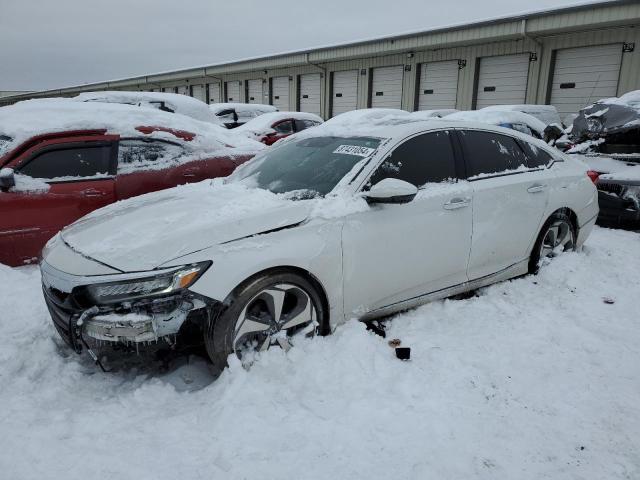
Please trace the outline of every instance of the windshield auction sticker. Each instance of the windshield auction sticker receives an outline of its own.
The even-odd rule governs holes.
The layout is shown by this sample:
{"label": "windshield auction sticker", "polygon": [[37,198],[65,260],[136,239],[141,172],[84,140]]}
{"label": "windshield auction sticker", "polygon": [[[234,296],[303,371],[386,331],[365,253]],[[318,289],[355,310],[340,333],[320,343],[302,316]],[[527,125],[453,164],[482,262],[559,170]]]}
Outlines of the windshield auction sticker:
{"label": "windshield auction sticker", "polygon": [[368,147],[353,145],[339,145],[332,153],[366,157],[372,154],[376,150]]}

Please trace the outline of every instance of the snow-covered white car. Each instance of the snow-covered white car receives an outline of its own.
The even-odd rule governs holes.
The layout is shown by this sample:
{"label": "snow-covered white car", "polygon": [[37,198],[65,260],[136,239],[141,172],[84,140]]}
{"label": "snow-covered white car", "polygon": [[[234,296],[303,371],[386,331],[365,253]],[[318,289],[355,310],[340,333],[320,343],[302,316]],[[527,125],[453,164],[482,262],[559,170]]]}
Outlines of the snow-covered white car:
{"label": "snow-covered white car", "polygon": [[495,110],[489,110],[485,109],[468,111],[461,111],[445,116],[449,120],[455,120],[481,122],[515,130],[521,132],[539,139],[543,139],[545,130],[547,125],[531,115],[517,111],[505,110],[500,110],[498,105]]}
{"label": "snow-covered white car", "polygon": [[181,94],[160,92],[128,91],[100,91],[96,92],[84,92],[70,99],[70,101],[108,103],[112,103],[132,105],[155,108],[170,113],[177,113],[183,115],[202,121],[222,126],[222,121],[212,112],[207,104],[195,98]]}
{"label": "snow-covered white car", "polygon": [[259,116],[238,127],[233,132],[246,135],[249,138],[263,143],[267,145],[271,145],[277,141],[293,134],[319,125],[323,123],[323,119],[315,114],[303,112],[270,112]]}
{"label": "snow-covered white car", "polygon": [[273,112],[279,111],[275,106],[263,104],[229,103],[216,103],[209,106],[210,109],[217,118],[228,128],[235,128],[263,114]]}
{"label": "snow-covered white car", "polygon": [[586,166],[537,140],[514,131],[482,124],[440,120],[379,125],[364,124],[347,132],[325,124],[298,134],[264,150],[225,181],[203,182],[128,200],[92,213],[59,234],[46,247],[41,265],[44,294],[53,320],[61,334],[78,351],[89,339],[109,344],[155,341],[180,342],[181,333],[199,328],[212,361],[222,367],[233,352],[244,361],[275,344],[287,350],[298,337],[325,334],[349,318],[371,319],[537,270],[541,259],[582,246],[592,229],[598,212],[596,189],[586,173]]}

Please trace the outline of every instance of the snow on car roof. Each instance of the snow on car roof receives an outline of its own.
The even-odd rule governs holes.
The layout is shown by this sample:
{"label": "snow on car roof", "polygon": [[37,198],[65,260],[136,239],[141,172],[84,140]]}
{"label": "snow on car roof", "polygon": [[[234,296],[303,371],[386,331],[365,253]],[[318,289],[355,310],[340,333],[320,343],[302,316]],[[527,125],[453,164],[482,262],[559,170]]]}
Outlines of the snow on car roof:
{"label": "snow on car roof", "polygon": [[495,105],[482,108],[481,111],[513,111],[520,112],[531,115],[538,119],[544,123],[549,124],[555,123],[562,124],[558,111],[554,106],[550,105],[524,104],[519,105],[515,104],[513,105]]}
{"label": "snow on car roof", "polygon": [[627,93],[619,97],[614,97],[600,100],[595,103],[613,104],[631,107],[637,109],[640,113],[640,90],[636,90]]}
{"label": "snow on car roof", "polygon": [[448,120],[460,120],[474,122],[480,122],[493,125],[508,124],[524,124],[534,130],[542,136],[546,126],[544,123],[531,115],[517,111],[501,110],[496,107],[496,109],[487,110],[487,109],[468,111],[463,111],[454,113],[445,117]]}
{"label": "snow on car roof", "polygon": [[229,109],[234,109],[237,113],[244,112],[253,112],[257,111],[262,112],[275,112],[279,110],[275,106],[263,104],[256,104],[236,103],[232,102],[230,103],[217,103],[209,105],[210,110],[216,113]]}
{"label": "snow on car roof", "polygon": [[189,96],[175,93],[155,92],[136,92],[114,91],[101,91],[99,92],[84,92],[70,99],[74,101],[87,102],[120,103],[125,104],[152,103],[164,102],[165,106],[178,113],[191,117],[197,120],[220,124],[219,119],[213,115],[207,104],[199,100]]}
{"label": "snow on car roof", "polygon": [[288,112],[272,112],[266,113],[252,119],[246,123],[236,128],[235,131],[240,132],[261,132],[270,131],[272,125],[276,122],[288,119],[310,120],[316,122],[323,123],[322,118],[315,114],[303,112]]}
{"label": "snow on car roof", "polygon": [[[174,130],[181,130],[195,134],[195,138],[189,144],[193,149],[214,150],[230,146],[241,150],[254,151],[262,149],[263,145],[222,127],[209,123],[199,121],[183,115],[165,112],[157,109],[112,103],[78,102],[71,99],[56,98],[23,101],[10,106],[0,107],[0,134],[11,139],[5,147],[5,152],[36,135],[78,130],[105,130],[109,133],[127,136],[141,137],[141,132],[135,128],[143,126],[170,128]],[[166,131],[153,131],[145,136],[174,141],[179,141],[178,137]]]}

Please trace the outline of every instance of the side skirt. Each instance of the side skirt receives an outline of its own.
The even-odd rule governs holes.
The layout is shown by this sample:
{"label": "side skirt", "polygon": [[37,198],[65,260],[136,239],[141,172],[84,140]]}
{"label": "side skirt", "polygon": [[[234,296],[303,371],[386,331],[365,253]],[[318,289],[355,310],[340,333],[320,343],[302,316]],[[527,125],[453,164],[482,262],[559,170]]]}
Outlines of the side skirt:
{"label": "side skirt", "polygon": [[359,320],[370,320],[413,308],[433,301],[442,299],[457,295],[502,281],[526,274],[528,271],[528,259],[506,268],[496,273],[457,285],[409,299],[404,301],[393,304],[368,312],[360,317]]}

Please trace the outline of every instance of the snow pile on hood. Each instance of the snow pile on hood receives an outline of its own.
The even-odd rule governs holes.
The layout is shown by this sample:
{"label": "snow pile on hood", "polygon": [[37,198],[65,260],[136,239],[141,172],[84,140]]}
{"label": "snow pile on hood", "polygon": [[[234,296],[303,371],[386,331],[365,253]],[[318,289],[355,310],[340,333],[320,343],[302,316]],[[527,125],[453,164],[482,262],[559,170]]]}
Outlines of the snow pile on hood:
{"label": "snow pile on hood", "polygon": [[448,120],[456,120],[476,122],[486,123],[498,126],[502,124],[524,124],[542,136],[546,126],[543,122],[528,114],[517,111],[489,110],[482,109],[473,111],[463,111],[454,113],[445,117]]}
{"label": "snow pile on hood", "polygon": [[616,171],[605,174],[600,175],[598,180],[609,181],[619,181],[632,182],[636,183],[640,185],[640,165],[636,166],[625,166],[624,168],[620,168]]}
{"label": "snow pile on hood", "polygon": [[[164,112],[156,109],[113,103],[79,102],[72,99],[56,99],[30,100],[0,108],[0,134],[11,138],[10,145],[4,149],[9,150],[36,135],[77,130],[104,130],[111,134],[117,134],[123,137],[139,137],[143,134],[135,128],[142,126],[155,126],[194,133],[196,137],[190,142],[181,142],[193,150],[212,152],[227,147],[232,147],[239,150],[235,153],[254,152],[263,149],[263,145],[219,126],[209,123],[199,121],[183,115]],[[168,132],[156,131],[147,135],[148,137],[176,141],[178,137]]]}
{"label": "snow pile on hood", "polygon": [[398,109],[382,108],[370,108],[350,111],[340,114],[328,120],[324,124],[325,127],[348,129],[359,129],[364,125],[369,125],[373,126],[380,125],[385,125],[399,121],[408,121],[410,114],[406,111]]}
{"label": "snow pile on hood", "polygon": [[263,135],[274,131],[271,127],[274,123],[288,119],[307,120],[323,123],[322,118],[312,113],[300,112],[288,112],[272,112],[263,114],[234,129],[234,132],[241,133],[251,136],[258,135]]}
{"label": "snow pile on hood", "polygon": [[195,98],[189,96],[174,93],[154,92],[101,91],[99,92],[84,92],[71,99],[73,101],[128,104],[149,107],[158,109],[162,106],[173,110],[173,113],[178,113],[195,119],[201,121],[222,125],[222,122],[212,113],[207,104]]}
{"label": "snow pile on hood", "polygon": [[150,270],[166,262],[199,250],[269,230],[297,223],[307,218],[310,208],[309,202],[287,200],[284,195],[277,195],[265,190],[247,187],[240,183],[223,184],[221,178],[155,192],[124,200],[95,211],[63,230],[61,236],[70,246],[83,254],[123,270]]}

